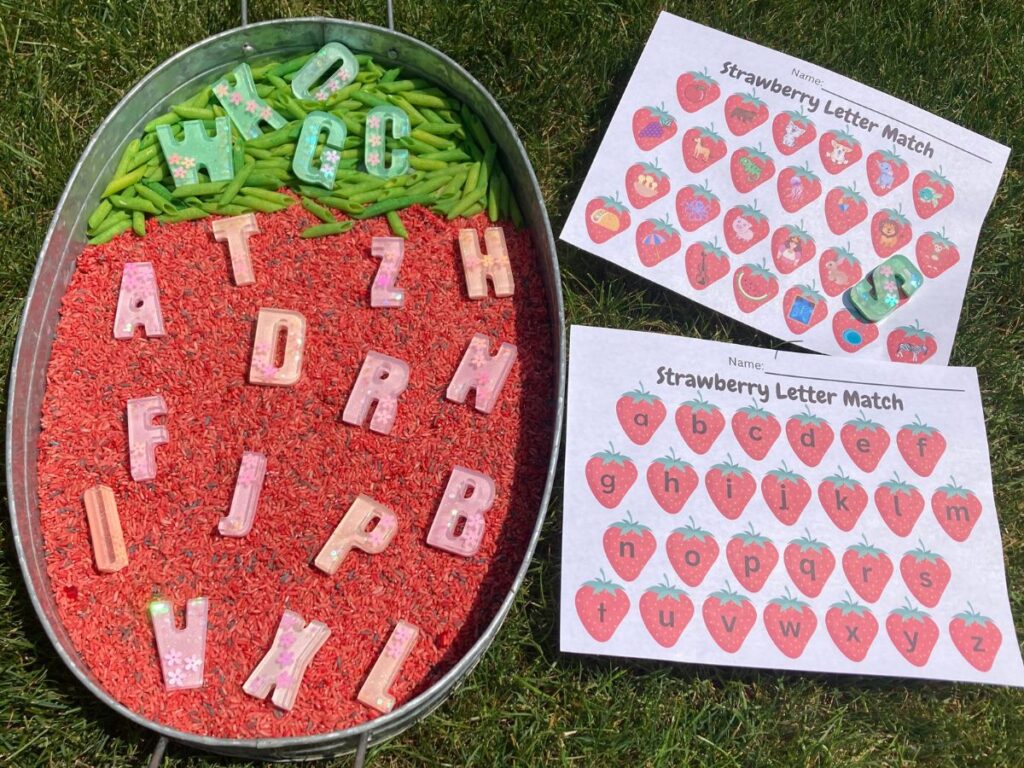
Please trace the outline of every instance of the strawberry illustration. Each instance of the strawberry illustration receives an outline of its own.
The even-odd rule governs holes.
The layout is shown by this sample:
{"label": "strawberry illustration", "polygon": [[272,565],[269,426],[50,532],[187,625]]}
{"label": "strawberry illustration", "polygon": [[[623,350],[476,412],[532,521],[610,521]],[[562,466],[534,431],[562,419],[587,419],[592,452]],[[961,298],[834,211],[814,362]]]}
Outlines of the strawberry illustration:
{"label": "strawberry illustration", "polygon": [[765,457],[778,437],[781,433],[781,427],[774,415],[755,404],[739,409],[734,415],[731,421],[733,431],[739,444],[750,457],[759,461]]}
{"label": "strawberry illustration", "polygon": [[655,500],[667,513],[674,514],[679,512],[699,483],[699,478],[691,465],[675,456],[674,450],[670,449],[670,454],[657,459],[650,464],[647,471],[647,482]]}
{"label": "strawberry illustration", "polygon": [[975,668],[983,672],[989,671],[993,665],[997,653],[1001,644],[1002,636],[1000,631],[993,620],[976,612],[968,602],[968,610],[955,615],[949,625],[949,632],[954,645],[964,658]]}
{"label": "strawberry illustration", "polygon": [[835,297],[847,290],[862,278],[862,268],[860,262],[852,253],[848,244],[846,248],[835,246],[828,248],[823,252],[819,261],[819,272],[823,289],[828,296]]}
{"label": "strawberry illustration", "polygon": [[941,432],[936,428],[921,422],[920,417],[915,415],[915,422],[903,425],[897,434],[897,448],[910,469],[920,476],[925,477],[930,476],[945,450],[947,443]]}
{"label": "strawberry illustration", "polygon": [[765,238],[769,231],[769,223],[767,219],[756,206],[756,200],[754,205],[736,205],[728,210],[723,220],[723,231],[727,245],[732,252],[736,254],[742,253]]}
{"label": "strawberry illustration", "polygon": [[940,232],[929,231],[918,238],[915,248],[916,261],[922,272],[926,277],[933,278],[937,277],[955,265],[960,260],[960,254],[958,249],[952,241],[945,237],[945,229]]}
{"label": "strawberry illustration", "polygon": [[893,573],[893,565],[887,554],[882,550],[868,543],[866,538],[862,533],[862,543],[853,545],[846,549],[842,561],[844,574],[854,591],[863,599],[869,602],[874,602],[878,600]]}
{"label": "strawberry illustration", "polygon": [[781,205],[787,212],[792,213],[797,211],[816,199],[821,195],[822,187],[819,178],[806,163],[804,167],[796,166],[788,166],[778,175],[777,188]]}
{"label": "strawberry illustration", "polygon": [[728,256],[717,244],[717,237],[714,242],[702,241],[691,244],[685,252],[685,269],[688,281],[695,290],[703,290],[729,273],[731,267]]}
{"label": "strawberry illustration", "polygon": [[671,185],[669,178],[655,162],[645,162],[633,163],[627,170],[625,177],[625,185],[629,202],[636,208],[643,208],[668,194]]}
{"label": "strawberry illustration", "polygon": [[931,502],[932,510],[939,524],[951,538],[959,542],[967,541],[982,512],[981,502],[972,491],[956,484],[955,480],[951,478],[951,483],[940,487],[932,496]]}
{"label": "strawberry illustration", "polygon": [[818,486],[818,498],[827,515],[839,529],[847,532],[852,530],[866,507],[868,499],[866,491],[860,482],[845,475],[840,467],[837,474],[827,476]]}
{"label": "strawberry illustration", "polygon": [[658,396],[646,391],[641,383],[639,389],[630,390],[622,395],[616,403],[616,414],[619,422],[627,436],[633,442],[638,445],[644,445],[649,441],[666,417],[666,409],[662,400]]}
{"label": "strawberry illustration", "polygon": [[905,537],[910,534],[924,508],[924,500],[918,489],[912,485],[902,481],[894,474],[893,479],[882,483],[876,490],[874,496],[875,504],[882,518],[893,532],[898,536]]}
{"label": "strawberry illustration", "polygon": [[869,155],[866,162],[868,179],[871,188],[875,195],[884,196],[907,181],[909,177],[909,168],[906,162],[899,156],[892,152],[884,150],[876,150]]}
{"label": "strawberry illustration", "polygon": [[718,557],[719,547],[713,535],[708,531],[697,527],[691,516],[689,525],[674,529],[670,534],[666,542],[666,550],[669,560],[678,576],[688,585],[692,587],[699,586]]}
{"label": "strawberry illustration", "polygon": [[770,471],[762,478],[761,485],[762,495],[766,503],[776,517],[785,525],[794,525],[799,518],[811,497],[811,488],[802,476],[789,470],[784,461],[781,468]]}
{"label": "strawberry illustration", "polygon": [[923,543],[919,539],[919,548],[907,551],[900,561],[900,572],[909,590],[918,601],[930,608],[936,607],[951,577],[951,572],[948,564],[942,556],[926,549]]}
{"label": "strawberry illustration", "polygon": [[801,335],[826,318],[828,313],[828,305],[826,299],[816,289],[814,280],[811,285],[802,284],[796,285],[788,289],[784,296],[782,310],[784,320],[792,333]]}
{"label": "strawberry illustration", "polygon": [[871,228],[871,236],[873,247],[880,258],[887,258],[901,249],[912,240],[913,235],[911,227],[906,217],[897,209],[887,208],[879,211],[872,217]]}
{"label": "strawberry illustration", "polygon": [[641,150],[648,151],[656,147],[669,139],[676,134],[677,126],[675,118],[664,110],[664,104],[659,107],[647,106],[635,111],[632,120],[633,135],[637,145]]}
{"label": "strawberry illustration", "polygon": [[656,550],[656,540],[648,527],[634,520],[628,511],[627,518],[609,526],[603,536],[603,548],[610,564],[617,574],[626,581],[632,581],[637,578]]}
{"label": "strawberry illustration", "polygon": [[606,579],[602,570],[600,578],[585,582],[576,592],[575,603],[577,613],[585,630],[597,641],[604,642],[609,640],[629,610],[630,600],[623,587]]}
{"label": "strawberry illustration", "polygon": [[694,610],[693,604],[684,591],[671,585],[666,575],[664,583],[646,588],[640,600],[640,615],[653,639],[660,645],[667,648],[673,647],[692,617]]}
{"label": "strawberry illustration", "polygon": [[708,187],[704,185],[691,184],[681,189],[677,194],[675,203],[677,215],[682,228],[688,232],[694,231],[720,215],[720,204],[718,198]]}
{"label": "strawberry illustration", "polygon": [[821,592],[835,567],[836,561],[834,555],[826,544],[811,537],[808,530],[805,536],[792,540],[785,549],[783,557],[787,571],[798,589],[808,597],[817,597]]}
{"label": "strawberry illustration", "polygon": [[642,265],[646,267],[652,267],[670,257],[680,250],[681,246],[680,234],[669,221],[668,213],[664,219],[647,219],[638,226],[635,237],[638,257]]}
{"label": "strawberry illustration", "polygon": [[878,329],[876,324],[864,322],[855,317],[845,308],[836,312],[833,316],[833,333],[840,348],[849,353],[855,352],[878,339]]}
{"label": "strawberry illustration", "polygon": [[868,607],[852,600],[848,592],[846,599],[832,604],[826,615],[826,627],[835,645],[847,658],[858,662],[864,659],[878,632],[878,623]]}
{"label": "strawberry illustration", "polygon": [[629,211],[617,198],[604,196],[592,199],[587,205],[585,213],[587,230],[590,237],[595,243],[603,243],[616,235],[629,228],[631,222]]}
{"label": "strawberry illustration", "polygon": [[738,308],[745,313],[751,313],[774,298],[778,294],[779,284],[776,275],[763,264],[748,263],[736,270],[733,279],[733,289]]}
{"label": "strawberry illustration", "polygon": [[954,196],[954,189],[948,179],[942,175],[940,171],[930,171],[917,173],[913,181],[913,199],[916,212],[923,219],[927,219],[953,202]]}
{"label": "strawberry illustration", "polygon": [[778,228],[773,234],[771,242],[771,251],[773,260],[780,273],[789,274],[815,257],[815,243],[811,235],[804,230],[802,226],[790,225],[784,225]]}
{"label": "strawberry illustration", "polygon": [[764,623],[769,636],[782,653],[791,659],[799,658],[817,627],[817,619],[809,604],[792,596],[787,586],[784,596],[773,598],[765,609],[763,616]]}
{"label": "strawberry illustration", "polygon": [[756,610],[748,597],[732,590],[726,581],[726,588],[711,593],[702,605],[702,614],[705,625],[711,637],[718,646],[728,653],[734,653],[739,650],[756,621],[757,615]]}
{"label": "strawberry illustration", "polygon": [[758,147],[742,147],[733,153],[730,163],[730,172],[733,183],[738,192],[745,194],[771,178],[775,172],[775,167],[771,158]]}
{"label": "strawberry illustration", "polygon": [[768,119],[769,114],[766,104],[752,93],[748,94],[737,94],[728,97],[725,102],[725,117],[728,128],[736,136],[744,135],[763,123]]}
{"label": "strawberry illustration", "polygon": [[895,362],[901,362],[915,364],[921,364],[934,355],[937,350],[937,343],[933,335],[926,330],[922,329],[915,320],[913,325],[898,327],[887,336],[887,348],[890,359]]}
{"label": "strawberry illustration", "polygon": [[727,461],[716,464],[705,474],[705,487],[713,503],[722,515],[728,519],[738,518],[756,491],[757,485],[750,471],[732,462],[731,455],[727,455]]}
{"label": "strawberry illustration", "polygon": [[897,608],[890,612],[886,620],[887,632],[894,646],[911,664],[920,667],[926,664],[938,638],[939,631],[937,626],[927,613],[910,605],[909,598],[905,607]]}
{"label": "strawberry illustration", "polygon": [[841,235],[852,229],[866,219],[868,211],[865,199],[856,190],[855,186],[845,187],[835,187],[828,192],[825,199],[825,218],[830,230],[837,235]]}
{"label": "strawberry illustration", "polygon": [[808,405],[804,413],[793,414],[786,422],[786,436],[795,454],[806,466],[813,467],[817,466],[834,440],[834,433],[830,425],[822,418],[811,413]]}
{"label": "strawberry illustration", "polygon": [[862,157],[862,151],[859,141],[849,134],[838,130],[832,129],[823,133],[819,141],[819,155],[827,172],[834,175],[839,173],[853,166]]}
{"label": "strawberry illustration", "polygon": [[725,156],[727,149],[726,143],[719,134],[715,132],[713,126],[706,127],[696,127],[688,129],[683,136],[682,144],[683,160],[688,170],[692,173],[700,173]]}
{"label": "strawberry illustration", "polygon": [[815,126],[808,117],[801,112],[793,111],[787,111],[778,114],[774,119],[772,125],[772,132],[774,143],[781,153],[785,155],[793,154],[814,141],[816,134]]}
{"label": "strawberry illustration", "polygon": [[587,461],[585,472],[588,484],[598,501],[605,507],[611,509],[618,505],[637,478],[637,470],[631,458],[618,453],[610,445],[610,450],[596,453]]}
{"label": "strawberry illustration", "polygon": [[701,73],[692,71],[680,75],[676,82],[676,93],[678,101],[684,110],[689,113],[695,112],[714,102],[720,95],[720,89],[718,83],[705,71]]}
{"label": "strawberry illustration", "polygon": [[890,444],[889,434],[881,424],[867,419],[861,410],[860,418],[847,421],[841,430],[840,435],[841,442],[849,455],[858,468],[865,472],[873,472]]}
{"label": "strawberry illustration", "polygon": [[696,453],[703,455],[710,449],[724,428],[725,424],[725,419],[719,407],[707,401],[698,393],[697,398],[686,401],[676,410],[675,419],[678,430],[689,448]]}
{"label": "strawberry illustration", "polygon": [[732,571],[743,586],[754,593],[762,588],[778,561],[778,552],[770,539],[755,532],[751,523],[749,530],[738,533],[731,537],[726,548],[726,557]]}

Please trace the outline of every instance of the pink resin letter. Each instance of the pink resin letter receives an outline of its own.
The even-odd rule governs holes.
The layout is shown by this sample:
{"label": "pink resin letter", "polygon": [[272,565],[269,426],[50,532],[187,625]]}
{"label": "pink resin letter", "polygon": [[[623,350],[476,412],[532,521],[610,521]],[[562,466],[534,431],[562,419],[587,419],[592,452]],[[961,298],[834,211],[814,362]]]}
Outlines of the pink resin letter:
{"label": "pink resin letter", "polygon": [[208,598],[192,598],[187,603],[185,628],[180,630],[175,627],[172,603],[165,601],[154,601],[149,608],[165,685],[167,691],[197,688],[203,685],[207,630]]}
{"label": "pink resin letter", "polygon": [[475,390],[475,408],[484,413],[491,413],[494,407],[517,356],[517,346],[503,342],[495,355],[490,354],[490,338],[483,334],[475,333],[455,373],[447,391],[447,399],[464,404],[470,388]]}
{"label": "pink resin letter", "polygon": [[212,229],[215,240],[228,243],[228,248],[232,266],[233,275],[236,286],[253,285],[256,281],[251,261],[248,241],[251,234],[258,234],[260,231],[254,214],[249,213],[228,218],[219,219],[213,222]]}
{"label": "pink resin letter", "polygon": [[263,700],[273,688],[272,702],[278,707],[289,711],[293,706],[307,666],[330,635],[330,630],[322,622],[314,621],[305,626],[302,617],[292,611],[284,610],[272,646],[261,660],[243,686],[244,693]]}
{"label": "pink resin letter", "polygon": [[86,490],[83,496],[97,570],[104,572],[115,572],[128,565],[128,557],[120,523],[116,502],[112,489],[102,485],[97,485]]}
{"label": "pink resin letter", "polygon": [[161,394],[147,397],[127,400],[128,441],[131,475],[135,481],[146,481],[155,479],[157,472],[155,449],[157,445],[165,444],[170,440],[166,426],[154,424],[155,418],[167,415],[167,406]]}
{"label": "pink resin letter", "polygon": [[404,239],[399,237],[373,237],[371,251],[372,255],[382,259],[381,263],[371,288],[371,298],[370,303],[372,307],[402,307],[404,303],[404,291],[395,287],[396,280],[404,258]]}
{"label": "pink resin letter", "polygon": [[395,699],[388,692],[406,659],[410,654],[418,638],[419,630],[414,624],[399,620],[358,694],[357,699],[362,703],[385,714],[391,711],[395,704]]}
{"label": "pink resin letter", "polygon": [[484,239],[487,252],[482,254],[480,250],[478,235],[474,229],[461,229],[459,235],[459,245],[469,298],[474,299],[482,299],[488,296],[487,282],[490,278],[496,297],[508,297],[514,294],[514,283],[503,230],[499,227],[490,227],[485,230]]}
{"label": "pink resin letter", "polygon": [[130,262],[124,264],[120,290],[116,311],[113,334],[115,338],[121,340],[133,338],[136,327],[142,326],[147,337],[164,337],[165,331],[154,267],[150,262]]}
{"label": "pink resin letter", "polygon": [[306,320],[300,312],[287,310],[264,308],[259,310],[249,376],[250,384],[285,386],[294,385],[300,378],[305,344]]}
{"label": "pink resin letter", "polygon": [[[484,513],[492,506],[495,496],[495,485],[492,479],[486,475],[455,465],[427,537],[427,544],[467,558],[479,551],[483,536],[485,525]],[[459,522],[463,523],[459,532]]]}
{"label": "pink resin letter", "polygon": [[[315,567],[328,574],[334,574],[351,549],[356,548],[370,554],[378,554],[388,546],[397,531],[398,525],[398,518],[390,509],[362,493],[354,501],[314,561]],[[372,530],[368,530],[372,524]]]}
{"label": "pink resin letter", "polygon": [[396,418],[398,398],[407,387],[409,376],[409,366],[403,361],[371,350],[366,357],[346,405],[342,418],[344,422],[351,425],[360,426],[364,424],[372,404],[377,402],[369,426],[370,430],[383,434],[389,434]]}
{"label": "pink resin letter", "polygon": [[253,524],[261,490],[264,482],[267,463],[266,457],[263,453],[245,451],[243,454],[232,498],[228,516],[220,520],[218,527],[220,534],[229,537],[245,537],[250,531]]}

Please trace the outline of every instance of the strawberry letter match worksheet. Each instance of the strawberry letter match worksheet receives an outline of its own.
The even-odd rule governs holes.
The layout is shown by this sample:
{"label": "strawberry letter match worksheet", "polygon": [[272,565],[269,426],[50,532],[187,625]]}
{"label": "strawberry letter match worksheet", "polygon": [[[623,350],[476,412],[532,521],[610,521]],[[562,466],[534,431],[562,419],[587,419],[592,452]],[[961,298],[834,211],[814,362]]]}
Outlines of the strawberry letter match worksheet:
{"label": "strawberry letter match worksheet", "polygon": [[818,352],[915,364],[948,362],[979,234],[1008,158],[1009,149],[890,96],[812,64],[662,12],[630,80],[562,232],[561,239],[767,333]]}
{"label": "strawberry letter match worksheet", "polygon": [[890,363],[865,363],[655,334],[575,326],[571,330],[562,554],[560,640],[562,651],[748,667],[916,677],[1024,686],[1024,668],[1009,605],[981,400],[974,368],[916,368]]}

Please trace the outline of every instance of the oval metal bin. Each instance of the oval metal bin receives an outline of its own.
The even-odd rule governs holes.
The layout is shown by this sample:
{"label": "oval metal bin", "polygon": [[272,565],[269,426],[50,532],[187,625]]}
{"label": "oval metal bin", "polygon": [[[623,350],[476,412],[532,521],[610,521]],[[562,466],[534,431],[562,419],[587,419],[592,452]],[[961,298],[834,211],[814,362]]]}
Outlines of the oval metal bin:
{"label": "oval metal bin", "polygon": [[[273,761],[318,759],[352,751],[364,740],[372,744],[396,735],[436,708],[468,674],[495,637],[525,576],[545,515],[557,461],[563,411],[566,361],[563,306],[557,258],[552,233],[535,175],[512,125],[497,104],[474,78],[444,54],[408,36],[367,24],[321,18],[303,18],[254,24],[215,35],[173,56],[140,81],[101,124],[73,171],[49,227],[30,287],[12,363],[6,430],[8,500],[17,555],[31,599],[44,628],[65,664],[98,699],[129,720],[179,743],[215,753]],[[471,649],[439,682],[391,713],[347,730],[310,736],[268,739],[234,739],[205,737],[169,728],[136,714],[109,696],[80,660],[58,616],[48,578],[39,525],[36,468],[40,418],[46,375],[61,301],[85,242],[86,218],[131,137],[138,134],[145,123],[240,61],[282,58],[317,49],[329,41],[339,41],[356,50],[397,63],[433,81],[470,106],[481,117],[500,149],[542,264],[552,326],[552,347],[558,360],[553,390],[556,401],[548,476],[535,527],[516,578],[492,621]]]}

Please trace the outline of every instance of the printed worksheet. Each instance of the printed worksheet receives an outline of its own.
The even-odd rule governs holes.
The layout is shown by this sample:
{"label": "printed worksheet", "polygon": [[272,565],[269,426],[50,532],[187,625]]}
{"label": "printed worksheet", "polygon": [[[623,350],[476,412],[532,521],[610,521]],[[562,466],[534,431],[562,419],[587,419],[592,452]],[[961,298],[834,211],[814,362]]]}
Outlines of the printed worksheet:
{"label": "printed worksheet", "polygon": [[982,407],[974,368],[928,368],[844,360],[655,334],[576,326],[571,329],[563,524],[560,641],[562,651],[748,667],[899,676],[1024,685],[1024,667],[1010,611]]}
{"label": "printed worksheet", "polygon": [[662,12],[620,102],[560,237],[564,240],[769,334],[818,352],[915,364],[948,362],[979,233],[1008,159],[1009,149],[890,96],[809,63]]}

